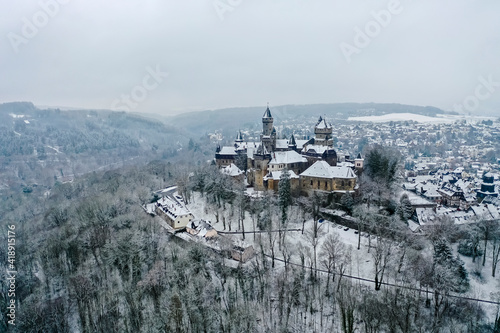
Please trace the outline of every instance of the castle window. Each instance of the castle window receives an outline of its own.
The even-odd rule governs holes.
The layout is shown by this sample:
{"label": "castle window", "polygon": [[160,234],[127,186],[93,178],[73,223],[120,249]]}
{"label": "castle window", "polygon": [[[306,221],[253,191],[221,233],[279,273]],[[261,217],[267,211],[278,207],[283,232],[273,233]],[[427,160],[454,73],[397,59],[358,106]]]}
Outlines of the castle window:
{"label": "castle window", "polygon": [[344,186],[344,180],[341,181],[341,186]]}
{"label": "castle window", "polygon": [[320,181],[318,179],[317,184],[318,188],[320,188]]}
{"label": "castle window", "polygon": [[310,183],[311,187],[313,184],[313,180],[311,180]]}

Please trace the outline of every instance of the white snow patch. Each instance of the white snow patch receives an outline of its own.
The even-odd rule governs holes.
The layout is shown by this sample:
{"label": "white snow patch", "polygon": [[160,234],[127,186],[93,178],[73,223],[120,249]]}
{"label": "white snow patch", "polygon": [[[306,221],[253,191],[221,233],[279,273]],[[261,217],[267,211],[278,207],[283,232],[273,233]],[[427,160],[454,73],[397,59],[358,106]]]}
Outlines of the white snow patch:
{"label": "white snow patch", "polygon": [[376,123],[395,121],[409,121],[411,120],[422,123],[453,123],[456,119],[432,117],[417,114],[409,113],[392,113],[379,116],[352,117],[347,118],[351,121],[355,121],[378,122]]}
{"label": "white snow patch", "polygon": [[55,151],[57,152],[55,153],[62,153],[58,148],[48,145],[45,146],[47,147]]}

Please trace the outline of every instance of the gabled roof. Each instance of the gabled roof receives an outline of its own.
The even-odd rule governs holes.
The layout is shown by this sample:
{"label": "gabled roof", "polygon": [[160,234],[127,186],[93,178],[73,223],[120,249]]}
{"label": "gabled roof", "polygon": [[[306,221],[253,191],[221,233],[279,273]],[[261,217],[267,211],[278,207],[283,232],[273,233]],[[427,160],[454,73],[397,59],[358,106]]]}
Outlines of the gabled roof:
{"label": "gabled roof", "polygon": [[182,216],[191,214],[191,213],[187,207],[179,202],[167,196],[165,196],[160,199],[157,202],[158,207],[168,216],[173,220],[175,220],[178,216]]}
{"label": "gabled roof", "polygon": [[243,171],[238,168],[235,164],[231,163],[231,164],[225,167],[221,168],[221,172],[224,174],[234,177],[238,176],[244,173],[243,172]]}
{"label": "gabled roof", "polygon": [[291,151],[284,151],[274,152],[272,155],[272,159],[269,164],[284,164],[299,163],[301,162],[306,163],[307,159],[292,149]]}
{"label": "gabled roof", "polygon": [[289,147],[289,145],[288,140],[284,139],[277,139],[276,142],[276,149],[288,149]]}
{"label": "gabled roof", "polygon": [[235,152],[235,147],[231,146],[224,146],[220,149],[219,154],[222,155],[237,155],[236,150]]}
{"label": "gabled roof", "polygon": [[300,175],[303,176],[322,178],[327,178],[329,179],[336,178],[353,179],[357,177],[352,169],[347,167],[337,167],[331,166],[325,161],[317,161]]}

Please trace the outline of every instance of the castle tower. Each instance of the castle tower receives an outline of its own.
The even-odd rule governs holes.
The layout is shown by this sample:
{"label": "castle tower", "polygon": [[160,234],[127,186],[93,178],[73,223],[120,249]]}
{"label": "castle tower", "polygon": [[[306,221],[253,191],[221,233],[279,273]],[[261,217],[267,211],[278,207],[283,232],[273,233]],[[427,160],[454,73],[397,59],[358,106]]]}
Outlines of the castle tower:
{"label": "castle tower", "polygon": [[265,136],[270,136],[272,132],[273,126],[273,118],[270,111],[269,106],[268,106],[262,118],[263,128],[262,135]]}
{"label": "castle tower", "polygon": [[261,143],[256,150],[253,155],[255,165],[251,175],[251,179],[254,187],[259,190],[263,190],[265,188],[264,183],[264,177],[267,173],[268,169],[268,164],[271,159],[271,155],[264,144],[265,143]]}
{"label": "castle tower", "polygon": [[483,198],[487,196],[498,197],[498,192],[495,191],[495,189],[494,178],[492,174],[488,172],[483,175],[482,180],[481,187],[480,191],[477,192],[477,197],[482,199]]}
{"label": "castle tower", "polygon": [[355,160],[354,161],[355,169],[359,172],[363,170],[364,166],[364,158],[362,158],[361,153],[358,153],[358,154]]}
{"label": "castle tower", "polygon": [[295,151],[297,150],[297,146],[294,135],[292,134],[290,139],[288,143],[288,148],[291,150],[295,150]]}
{"label": "castle tower", "polygon": [[276,144],[276,131],[273,125],[273,118],[270,111],[269,106],[268,106],[262,118],[263,130],[261,136],[261,143],[265,146],[266,150],[270,152],[275,150]]}
{"label": "castle tower", "polygon": [[333,145],[332,134],[332,128],[331,124],[328,124],[325,119],[320,116],[318,121],[316,125],[315,126],[315,143],[316,145],[327,146],[331,146]]}
{"label": "castle tower", "polygon": [[243,141],[242,134],[240,130],[239,130],[237,134],[237,136],[235,140],[235,143],[242,143]]}

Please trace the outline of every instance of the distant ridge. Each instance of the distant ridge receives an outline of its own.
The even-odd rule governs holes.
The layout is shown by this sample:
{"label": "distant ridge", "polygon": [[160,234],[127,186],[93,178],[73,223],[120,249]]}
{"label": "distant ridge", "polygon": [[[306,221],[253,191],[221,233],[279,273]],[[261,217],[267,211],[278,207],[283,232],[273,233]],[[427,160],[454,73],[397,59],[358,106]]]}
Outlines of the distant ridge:
{"label": "distant ridge", "polygon": [[[412,113],[430,117],[434,117],[439,114],[457,114],[454,112],[447,112],[441,109],[430,106],[420,106],[391,103],[334,103],[328,104],[288,105],[270,106],[272,113],[275,118],[283,121],[288,119],[321,115],[325,115],[332,120],[346,120],[350,117],[375,116],[394,113]],[[256,107],[241,107],[202,111],[191,112],[165,118],[168,123],[177,127],[181,127],[191,132],[195,132],[219,129],[237,128],[248,123],[258,123],[267,106],[263,105]]]}

